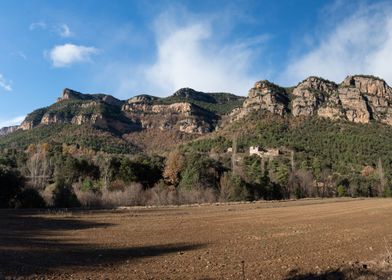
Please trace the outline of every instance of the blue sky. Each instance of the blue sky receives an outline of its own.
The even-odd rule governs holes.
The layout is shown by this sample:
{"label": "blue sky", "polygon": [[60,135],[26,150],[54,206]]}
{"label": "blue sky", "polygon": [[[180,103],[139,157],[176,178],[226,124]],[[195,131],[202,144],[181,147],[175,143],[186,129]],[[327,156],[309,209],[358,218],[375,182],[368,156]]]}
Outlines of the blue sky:
{"label": "blue sky", "polygon": [[256,80],[267,79],[285,86],[294,85],[310,75],[316,75],[339,82],[347,75],[359,73],[378,75],[392,84],[392,1],[338,1],[306,0],[269,1],[265,0],[245,1],[202,0],[198,1],[105,1],[101,0],[67,1],[26,1],[1,0],[0,8],[0,127],[20,122],[26,114],[37,108],[53,103],[65,87],[88,93],[104,92],[125,99],[143,93],[166,97],[182,86],[205,91],[225,91],[244,96]]}

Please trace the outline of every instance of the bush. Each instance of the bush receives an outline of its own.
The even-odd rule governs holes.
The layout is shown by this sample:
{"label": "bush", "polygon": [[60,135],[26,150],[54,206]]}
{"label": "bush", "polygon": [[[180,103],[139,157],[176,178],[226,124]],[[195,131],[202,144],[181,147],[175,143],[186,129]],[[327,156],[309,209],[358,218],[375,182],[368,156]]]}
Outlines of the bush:
{"label": "bush", "polygon": [[67,208],[78,207],[80,206],[80,202],[79,202],[75,193],[72,187],[69,183],[67,183],[64,181],[60,181],[56,183],[55,189],[53,193],[53,203],[55,207],[62,208]]}
{"label": "bush", "polygon": [[132,160],[125,158],[122,159],[120,165],[117,178],[122,180],[127,183],[134,182],[140,182],[146,188],[151,187],[158,181],[162,178],[163,168],[163,158],[157,157],[138,156]]}
{"label": "bush", "polygon": [[184,189],[191,190],[200,186],[204,188],[212,188],[218,189],[219,175],[222,173],[223,169],[220,163],[212,159],[204,154],[194,153],[190,153],[186,155],[186,160],[182,170],[181,171],[181,179],[179,183],[178,187]]}
{"label": "bush", "polygon": [[343,197],[347,195],[346,188],[344,186],[340,185],[339,184],[337,191],[339,197]]}
{"label": "bush", "polygon": [[17,204],[17,200],[25,183],[24,179],[19,173],[19,172],[9,167],[0,165],[0,208],[14,208]]}
{"label": "bush", "polygon": [[216,202],[217,198],[217,196],[215,192],[210,188],[196,188],[189,190],[179,189],[178,192],[178,203],[181,204],[192,204],[209,203]]}
{"label": "bush", "polygon": [[145,204],[148,205],[174,205],[178,204],[178,194],[177,189],[173,186],[166,186],[163,181],[164,180],[161,180],[152,188],[145,191]]}
{"label": "bush", "polygon": [[126,183],[122,180],[118,180],[118,179],[110,183],[109,190],[110,191],[124,191],[126,187]]}
{"label": "bush", "polygon": [[39,193],[37,190],[30,188],[23,190],[19,196],[20,209],[21,208],[42,208],[46,207],[46,204],[43,198]]}
{"label": "bush", "polygon": [[248,200],[249,198],[249,193],[247,185],[241,178],[240,176],[235,175],[230,172],[226,172],[221,178],[220,185],[221,186],[220,193],[220,200],[223,201],[237,201]]}
{"label": "bush", "polygon": [[144,193],[142,184],[133,183],[128,186],[122,191],[120,190],[114,191],[104,190],[102,193],[102,205],[108,207],[125,206],[129,206],[144,205]]}
{"label": "bush", "polygon": [[265,194],[264,199],[269,200],[280,200],[284,198],[283,190],[282,186],[276,183],[272,182],[267,186]]}
{"label": "bush", "polygon": [[93,208],[95,208],[103,206],[102,200],[102,196],[100,193],[89,190],[86,191],[82,190],[75,190],[75,193],[79,202],[82,207]]}
{"label": "bush", "polygon": [[383,196],[386,197],[392,197],[392,192],[390,186],[387,186],[384,191]]}

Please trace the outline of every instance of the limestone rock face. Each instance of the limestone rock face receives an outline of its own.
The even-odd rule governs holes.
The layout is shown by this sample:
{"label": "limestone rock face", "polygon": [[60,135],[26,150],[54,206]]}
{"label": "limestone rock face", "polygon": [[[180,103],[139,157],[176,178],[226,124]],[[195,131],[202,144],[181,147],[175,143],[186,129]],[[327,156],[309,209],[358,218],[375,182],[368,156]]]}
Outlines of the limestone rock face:
{"label": "limestone rock face", "polygon": [[153,105],[148,103],[140,102],[133,102],[125,104],[122,108],[122,110],[126,112],[133,112],[149,114],[155,113],[156,114],[160,113],[163,114],[167,114],[171,113],[176,114],[182,114],[189,115],[193,112],[196,111],[195,106],[193,106],[189,103],[184,102],[171,104],[169,105]]}
{"label": "limestone rock face", "polygon": [[35,127],[34,123],[32,121],[28,121],[27,120],[23,121],[19,127],[19,129],[25,130],[29,130],[33,128],[34,127]]}
{"label": "limestone rock face", "polygon": [[112,96],[104,94],[84,94],[67,88],[65,89],[64,89],[61,97],[57,99],[57,102],[60,102],[70,100],[83,100],[100,101],[113,106],[122,106],[124,102],[115,98]]}
{"label": "limestone rock face", "polygon": [[231,112],[230,117],[233,121],[240,119],[250,114],[251,112],[259,110],[276,114],[283,116],[287,113],[289,100],[287,95],[285,89],[278,86],[268,81],[264,80],[255,83],[254,87],[249,90],[248,95],[243,104],[243,108],[237,108]]}
{"label": "limestone rock face", "polygon": [[122,111],[126,112],[128,117],[134,121],[141,123],[142,129],[149,129],[158,128],[161,130],[173,130],[177,129],[182,132],[187,133],[192,133],[201,134],[211,132],[214,128],[218,119],[216,115],[193,104],[188,102],[181,102],[170,104],[152,104],[151,99],[139,98],[137,99],[133,98],[126,102],[126,104],[122,106]]}
{"label": "limestone rock face", "polygon": [[66,88],[63,91],[62,95],[57,101],[59,102],[72,99],[80,99],[83,95],[79,92]]}
{"label": "limestone rock face", "polygon": [[360,123],[368,123],[370,120],[370,114],[367,105],[365,97],[357,88],[339,88],[339,97],[343,108],[345,112],[345,118],[349,121]]}
{"label": "limestone rock face", "polygon": [[357,89],[363,96],[365,100],[368,112],[369,112],[369,118],[386,124],[392,125],[392,88],[388,86],[386,82],[378,78],[373,77],[369,76],[349,76],[342,82],[342,86],[344,87]]}
{"label": "limestone rock face", "polygon": [[109,95],[101,94],[84,94],[67,88],[62,91],[62,96],[51,106],[37,110],[28,115],[19,128],[25,130],[32,129],[37,126],[41,126],[57,124],[91,125],[100,128],[109,130],[117,134],[122,135],[150,129],[165,130],[190,134],[202,134],[213,131],[217,125],[219,119],[219,115],[207,109],[195,105],[193,101],[202,102],[209,102],[215,105],[219,102],[224,102],[220,99],[225,98],[236,100],[242,99],[234,95],[223,93],[214,94],[199,92],[189,88],[181,89],[167,99],[162,99],[148,95],[141,95],[133,97],[124,102]]}
{"label": "limestone rock face", "polygon": [[63,117],[56,114],[51,113],[47,113],[42,117],[41,122],[41,124],[45,125],[54,124],[59,124],[68,122],[68,120]]}
{"label": "limestone rock face", "polygon": [[[109,95],[101,94],[85,94],[65,88],[60,98],[51,106],[39,109],[28,115],[18,129],[28,130],[38,126],[58,124],[90,125],[102,128],[121,136],[136,132],[146,131],[148,135],[163,131],[167,134],[176,135],[180,138],[186,134],[202,134],[214,131],[219,126],[225,125],[227,121],[232,122],[245,117],[256,111],[264,112],[285,117],[317,117],[361,123],[377,122],[392,125],[392,88],[388,86],[386,82],[378,78],[371,76],[356,75],[347,77],[340,85],[318,77],[310,77],[291,88],[284,88],[265,80],[257,82],[249,91],[246,99],[228,93],[218,93],[214,94],[199,92],[189,88],[180,89],[171,96],[166,98],[160,98],[148,95],[141,95],[133,97],[125,101],[119,100]],[[228,113],[232,108],[236,108]],[[6,128],[3,133],[7,133]]]}
{"label": "limestone rock face", "polygon": [[342,101],[343,107],[347,109],[346,115],[347,119],[355,122],[366,123],[370,122],[372,120],[387,124],[392,125],[392,88],[388,86],[384,80],[371,76],[357,75],[359,76],[349,76],[343,81],[339,87],[339,95]]}
{"label": "limestone rock face", "polygon": [[370,95],[382,97],[389,96],[392,94],[392,90],[387,84],[384,80],[371,76],[364,76],[359,75],[355,76],[349,76],[343,81],[341,85],[347,87],[352,87],[356,88],[361,92],[366,93]]}
{"label": "limestone rock face", "polygon": [[74,124],[80,125],[85,124],[98,124],[103,118],[104,117],[100,114],[94,114],[90,115],[86,114],[80,114],[82,115],[77,115],[72,118],[71,123]]}
{"label": "limestone rock face", "polygon": [[[292,104],[292,114],[295,116],[311,116],[316,115],[318,110],[323,104],[328,103],[330,96],[335,92],[337,88],[336,84],[320,78],[316,77],[309,77],[298,85],[299,86],[295,87],[292,93],[293,97]],[[331,110],[329,109],[325,109],[322,114],[325,114]]]}
{"label": "limestone rock face", "polygon": [[293,117],[303,116],[306,117],[317,116],[337,120],[345,120],[358,123],[367,123],[374,121],[392,125],[392,88],[388,86],[386,82],[376,77],[370,76],[356,75],[358,76],[349,76],[339,85],[333,82],[317,77],[309,77],[294,87],[290,95],[288,91],[266,81],[258,82],[249,92],[248,98],[244,102],[243,108],[233,110],[231,114],[232,121],[245,116],[250,113],[250,109],[268,111],[282,116],[289,111]]}
{"label": "limestone rock face", "polygon": [[19,127],[20,126],[8,126],[10,127],[6,127],[0,128],[0,137],[3,136],[7,135],[16,131]]}
{"label": "limestone rock face", "polygon": [[255,83],[254,87],[250,90],[248,94],[248,98],[244,102],[243,108],[258,108],[262,110],[268,111],[272,113],[280,115],[284,115],[287,110],[288,99],[286,93],[284,89],[278,86],[267,81],[260,81]]}
{"label": "limestone rock face", "polygon": [[117,133],[117,132],[124,133],[132,130],[134,125],[130,120],[129,122],[124,120],[121,115],[121,107],[125,103],[111,96],[103,94],[84,94],[68,89],[64,89],[61,97],[57,99],[57,102],[48,107],[39,109],[28,115],[19,128],[23,130],[29,130],[38,126],[42,126],[56,124],[69,124],[82,125],[86,124],[105,129],[109,129]]}

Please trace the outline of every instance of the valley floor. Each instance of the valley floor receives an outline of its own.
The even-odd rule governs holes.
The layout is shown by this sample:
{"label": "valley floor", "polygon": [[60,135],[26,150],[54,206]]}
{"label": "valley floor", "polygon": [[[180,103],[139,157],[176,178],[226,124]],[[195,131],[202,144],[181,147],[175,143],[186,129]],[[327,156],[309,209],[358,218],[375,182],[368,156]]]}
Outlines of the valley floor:
{"label": "valley floor", "polygon": [[338,279],[355,278],[358,274],[365,274],[372,279],[387,279],[387,264],[375,263],[370,260],[383,260],[392,246],[392,199],[325,199],[282,202],[258,202],[254,203],[151,208],[134,208],[109,211],[40,211],[0,210],[0,273],[7,277],[21,277],[28,279]]}

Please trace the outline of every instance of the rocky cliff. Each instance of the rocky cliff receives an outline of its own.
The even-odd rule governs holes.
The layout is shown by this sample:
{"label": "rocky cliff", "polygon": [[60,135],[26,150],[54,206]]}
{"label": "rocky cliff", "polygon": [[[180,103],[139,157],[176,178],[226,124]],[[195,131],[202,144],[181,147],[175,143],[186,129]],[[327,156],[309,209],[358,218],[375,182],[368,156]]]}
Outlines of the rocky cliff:
{"label": "rocky cliff", "polygon": [[3,136],[7,135],[11,133],[12,133],[17,130],[19,126],[9,126],[11,127],[6,127],[0,128],[0,137]]}
{"label": "rocky cliff", "polygon": [[21,124],[20,129],[25,130],[29,130],[38,126],[57,124],[73,124],[77,125],[88,124],[103,129],[107,129],[120,134],[132,131],[137,125],[124,117],[121,111],[121,106],[125,103],[111,96],[102,94],[84,94],[68,89],[64,89],[61,97],[57,99],[57,102],[48,107],[39,109],[29,114]]}
{"label": "rocky cliff", "polygon": [[242,108],[235,110],[231,113],[231,120],[233,121],[243,117],[256,110],[260,110],[269,112],[280,115],[291,115],[295,117],[303,116],[304,117],[316,116],[338,120],[345,120],[358,123],[368,123],[371,121],[375,121],[386,124],[392,125],[392,88],[388,86],[384,80],[371,76],[358,75],[354,76],[348,76],[343,82],[339,84],[317,77],[310,77],[301,82],[295,87],[290,89],[280,87],[267,81],[261,81],[256,83],[254,87],[250,90],[247,98],[244,103]]}
{"label": "rocky cliff", "polygon": [[214,130],[221,116],[213,110],[225,106],[231,110],[233,106],[243,101],[242,97],[224,93],[208,93],[198,92],[192,89],[186,88],[178,91],[166,98],[160,98],[148,95],[141,95],[133,97],[125,101],[119,100],[109,95],[101,94],[85,94],[69,89],[64,89],[61,97],[57,99],[57,102],[48,107],[39,109],[28,115],[19,128],[23,130],[29,130],[39,126],[45,126],[55,124],[67,124],[82,125],[86,124],[114,132],[121,135],[153,129],[177,131],[181,133],[192,134],[203,134]]}
{"label": "rocky cliff", "polygon": [[[46,126],[54,124],[87,125],[110,132],[125,139],[145,139],[152,135],[158,135],[163,131],[173,139],[186,139],[214,131],[218,126],[222,127],[227,123],[220,120],[227,119],[231,122],[238,120],[254,112],[261,111],[287,117],[317,117],[361,123],[378,122],[392,126],[392,90],[383,79],[372,76],[357,75],[349,76],[339,84],[317,77],[309,77],[294,87],[284,88],[265,80],[257,82],[249,91],[247,98],[241,97],[226,93],[209,93],[199,92],[189,88],[180,89],[170,96],[165,98],[160,98],[148,95],[139,95],[124,101],[105,94],[84,94],[66,88],[57,102],[48,107],[39,109],[29,114],[18,129],[24,130],[30,130],[36,127]],[[1,136],[16,129],[3,129]],[[134,134],[146,132],[142,138]]]}
{"label": "rocky cliff", "polygon": [[128,100],[121,110],[125,112],[127,117],[135,122],[140,123],[142,129],[151,129],[158,128],[161,130],[176,130],[187,133],[194,133],[201,134],[211,132],[216,125],[219,117],[215,114],[192,103],[188,102],[178,102],[170,104],[156,104],[154,99],[144,97],[135,97]]}
{"label": "rocky cliff", "polygon": [[254,111],[259,111],[257,110],[266,111],[275,114],[281,115],[285,115],[288,111],[289,96],[288,97],[285,89],[266,80],[264,80],[255,83],[254,87],[249,90],[248,96],[243,103],[242,108],[236,108],[230,113],[232,120],[236,120],[240,119]]}

